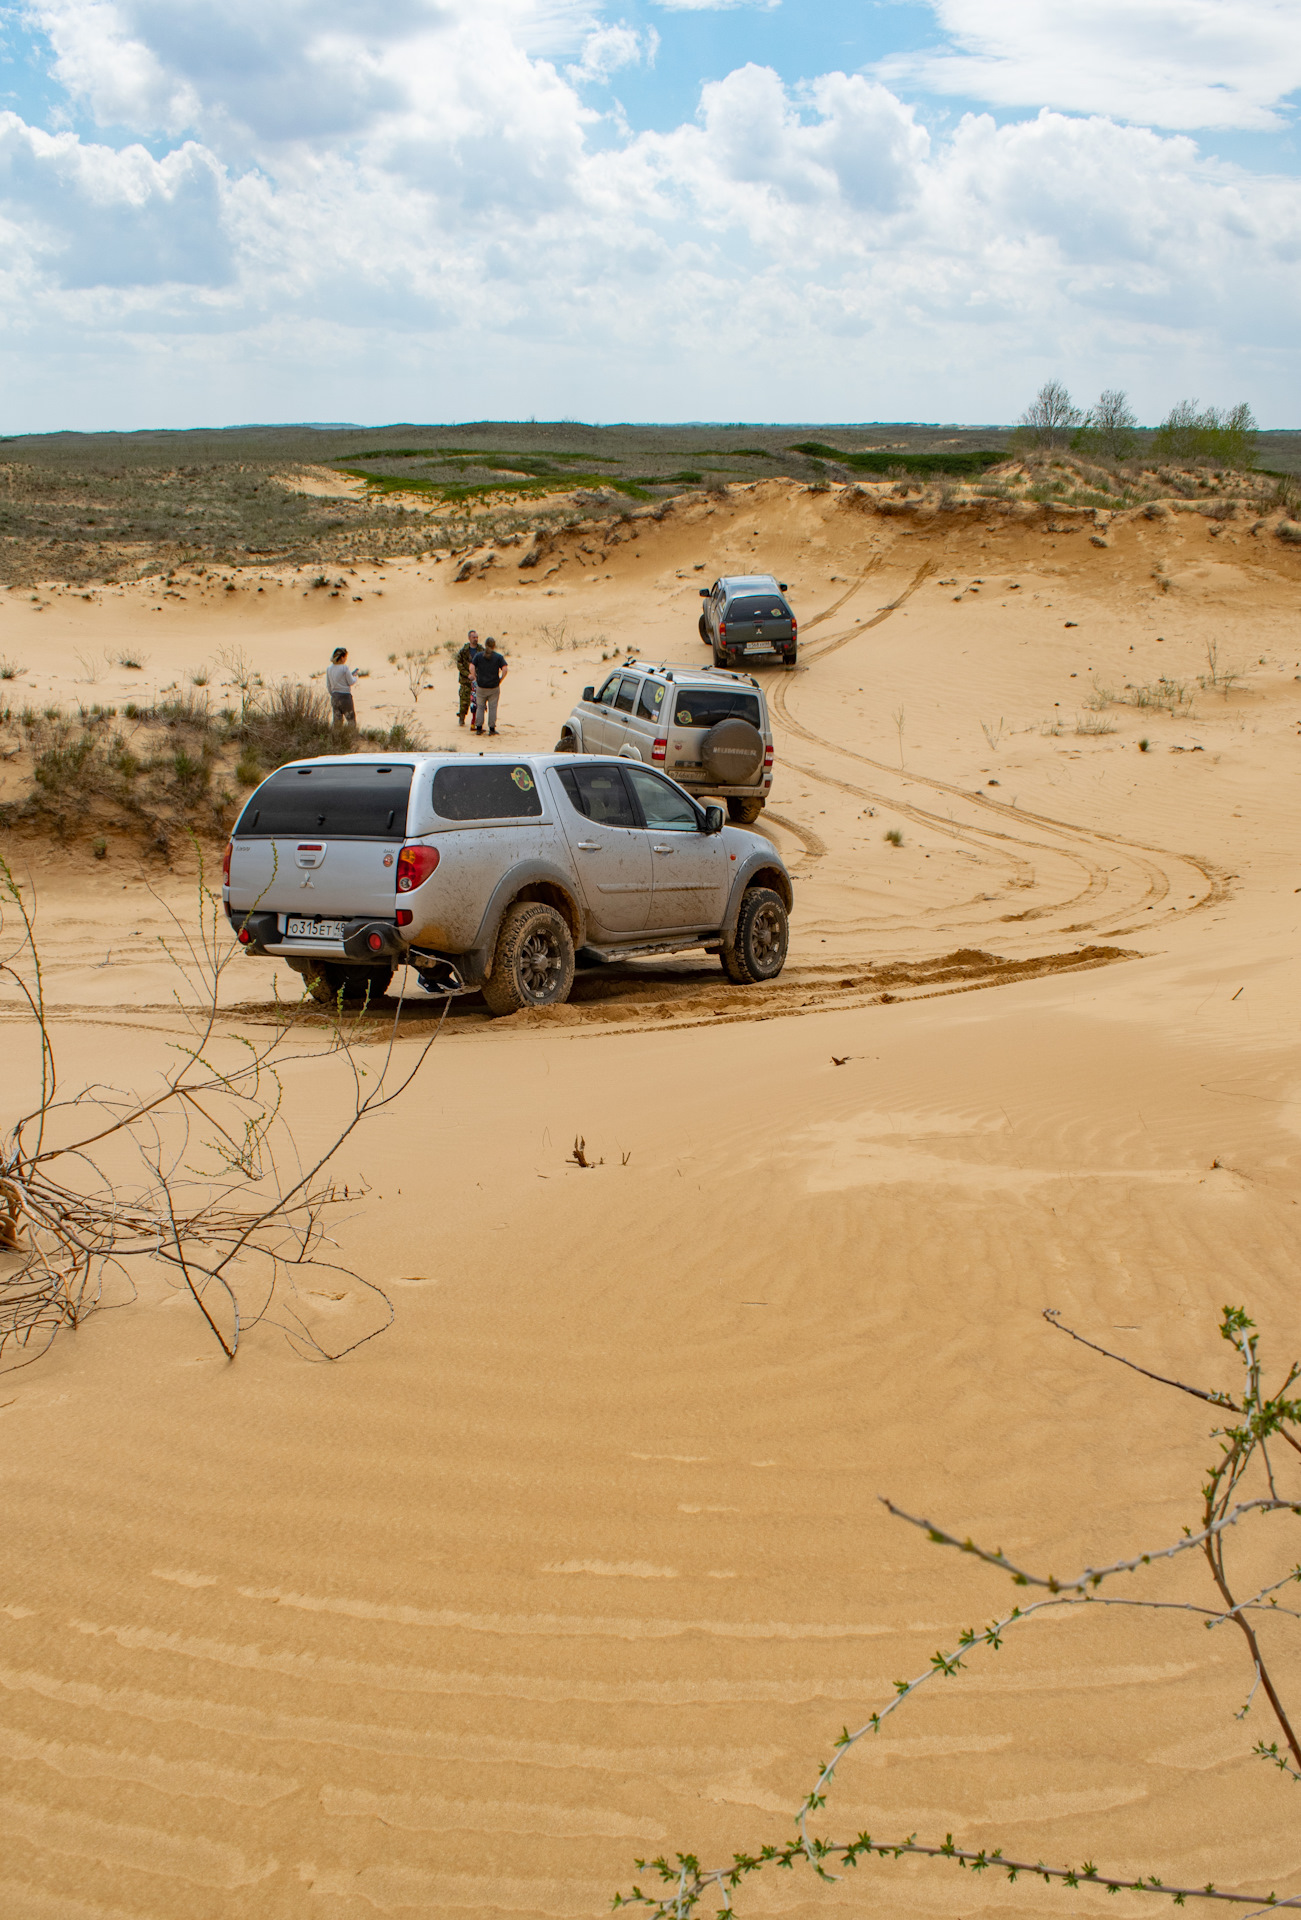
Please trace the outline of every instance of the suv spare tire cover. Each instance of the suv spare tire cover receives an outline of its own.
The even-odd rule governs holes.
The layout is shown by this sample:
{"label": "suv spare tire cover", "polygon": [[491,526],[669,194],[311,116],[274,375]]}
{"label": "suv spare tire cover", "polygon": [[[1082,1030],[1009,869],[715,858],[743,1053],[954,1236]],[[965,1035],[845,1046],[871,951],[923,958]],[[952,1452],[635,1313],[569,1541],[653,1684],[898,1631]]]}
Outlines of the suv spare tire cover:
{"label": "suv spare tire cover", "polygon": [[718,722],[704,736],[701,748],[702,765],[706,776],[722,785],[743,785],[753,781],[761,768],[764,751],[762,736],[752,724],[734,715]]}

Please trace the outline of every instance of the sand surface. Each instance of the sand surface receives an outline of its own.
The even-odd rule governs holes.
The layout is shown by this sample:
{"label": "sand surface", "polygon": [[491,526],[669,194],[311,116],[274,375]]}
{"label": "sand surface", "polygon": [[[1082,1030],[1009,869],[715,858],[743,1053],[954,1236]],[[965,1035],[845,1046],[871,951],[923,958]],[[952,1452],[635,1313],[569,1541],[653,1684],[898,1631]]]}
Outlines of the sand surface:
{"label": "sand surface", "polygon": [[[187,679],[242,646],[267,679],[318,673],[341,638],[370,673],[357,690],[362,717],[408,715],[412,698],[386,655],[491,630],[510,654],[500,745],[548,748],[575,695],[616,652],[697,663],[697,586],[760,565],[789,580],[801,620],[801,670],[764,672],[778,727],[770,830],[797,881],[790,966],[770,991],[742,993],[698,957],[584,978],[570,1008],[499,1022],[460,1006],[405,1100],[345,1147],[338,1172],[371,1188],[340,1230],[346,1257],[394,1298],[394,1328],[338,1366],[308,1364],[264,1328],[226,1365],[190,1306],[159,1281],[0,1383],[0,1911],[7,1920],[360,1920],[371,1915],[597,1916],[643,1855],[690,1848],[710,1862],[785,1833],[835,1736],[1018,1596],[1007,1582],[888,1518],[878,1493],[1058,1574],[1165,1542],[1195,1515],[1210,1412],[1074,1348],[1042,1321],[1045,1307],[1149,1367],[1228,1385],[1219,1306],[1246,1304],[1277,1362],[1293,1356],[1301,1160],[1298,554],[1192,515],[1059,532],[963,516],[889,520],[830,494],[769,485],[684,509],[612,547],[576,537],[525,576],[509,548],[458,584],[446,561],[359,572],[336,600],[294,575],[222,575],[167,598],[138,589],[0,596],[0,652],[27,668],[5,702],[123,701]],[[1187,1616],[1092,1613],[1036,1623],[923,1694],[846,1762],[820,1830],[918,1836],[1225,1886],[1301,1893],[1296,1786],[1249,1756],[1265,1715],[1235,1721],[1251,1680],[1238,1645]],[[7,849],[37,889],[54,1031],[68,1081],[148,1082],[181,1032],[156,934],[191,901],[192,877],[20,841]],[[797,1872],[753,1883],[743,1913],[1093,1913],[1105,1899],[908,1862],[866,1866],[838,1890]],[[322,1056],[289,1076],[286,1109],[309,1146],[340,1105],[337,1064]],[[1190,689],[1176,713],[1110,706],[1114,733],[1076,733],[1095,683],[1123,692],[1165,675]],[[259,1033],[277,968],[240,958],[227,976],[231,1025]],[[35,1060],[10,993],[1,1001],[5,1120],[29,1092]],[[434,744],[457,744],[454,671],[440,661],[417,708]],[[1231,693],[1197,687],[1211,646],[1244,676]],[[430,1028],[421,995],[400,1014],[400,1057]],[[1203,1599],[1191,1565],[1147,1591]],[[317,1298],[309,1310],[344,1323],[358,1303]],[[603,1165],[568,1162],[576,1133]]]}

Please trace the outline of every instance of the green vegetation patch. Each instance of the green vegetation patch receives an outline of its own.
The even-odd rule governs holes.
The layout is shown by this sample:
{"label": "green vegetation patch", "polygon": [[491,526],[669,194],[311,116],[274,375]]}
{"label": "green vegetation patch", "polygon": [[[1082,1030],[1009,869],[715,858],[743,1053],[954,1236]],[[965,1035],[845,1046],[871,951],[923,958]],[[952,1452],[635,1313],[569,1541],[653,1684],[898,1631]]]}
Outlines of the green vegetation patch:
{"label": "green vegetation patch", "polygon": [[992,466],[1006,462],[1008,455],[1004,452],[989,450],[943,453],[913,453],[907,450],[885,449],[868,449],[855,452],[843,450],[821,442],[807,441],[792,446],[787,450],[803,454],[807,457],[833,460],[853,470],[884,475],[900,468],[919,475],[978,475]]}
{"label": "green vegetation patch", "polygon": [[[497,494],[535,495],[578,489],[614,491],[634,499],[645,500],[653,497],[646,489],[669,483],[655,476],[640,480],[592,472],[550,471],[510,480],[448,481],[420,476],[378,475],[356,466],[340,466],[338,470],[364,481],[369,489],[380,495],[420,492],[449,504],[463,503]],[[481,460],[475,463],[491,471],[496,470],[490,462]]]}

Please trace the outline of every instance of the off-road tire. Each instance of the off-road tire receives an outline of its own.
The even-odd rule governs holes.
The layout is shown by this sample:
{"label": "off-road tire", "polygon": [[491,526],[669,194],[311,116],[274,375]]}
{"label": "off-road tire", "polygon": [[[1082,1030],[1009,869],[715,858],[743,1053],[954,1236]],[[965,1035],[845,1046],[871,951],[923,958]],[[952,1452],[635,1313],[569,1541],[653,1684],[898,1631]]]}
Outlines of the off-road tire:
{"label": "off-road tire", "polygon": [[750,825],[758,820],[765,805],[765,797],[751,798],[729,796],[726,801],[728,816],[731,821],[738,824]]}
{"label": "off-road tire", "polygon": [[365,1003],[374,1007],[387,991],[392,979],[392,969],[381,966],[347,965],[331,962],[304,961],[294,968],[303,975],[310,998],[322,1004],[334,1004],[341,998],[347,1004]]}
{"label": "off-road tire", "polygon": [[698,618],[698,630],[701,641],[707,645],[711,643],[711,638],[706,620],[703,614]]}
{"label": "off-road tire", "polygon": [[572,754],[578,751],[575,736],[566,728],[561,734],[552,751],[561,754]]}
{"label": "off-road tire", "polygon": [[745,893],[732,940],[723,946],[720,956],[723,969],[729,979],[738,984],[757,984],[775,979],[784,967],[788,943],[788,918],[785,904],[777,893],[768,888],[756,887]]}
{"label": "off-road tire", "polygon": [[491,972],[483,987],[483,997],[490,1011],[500,1016],[523,1010],[559,1004],[567,1000],[574,980],[575,958],[571,932],[559,911],[542,902],[521,901],[508,908],[502,922]]}

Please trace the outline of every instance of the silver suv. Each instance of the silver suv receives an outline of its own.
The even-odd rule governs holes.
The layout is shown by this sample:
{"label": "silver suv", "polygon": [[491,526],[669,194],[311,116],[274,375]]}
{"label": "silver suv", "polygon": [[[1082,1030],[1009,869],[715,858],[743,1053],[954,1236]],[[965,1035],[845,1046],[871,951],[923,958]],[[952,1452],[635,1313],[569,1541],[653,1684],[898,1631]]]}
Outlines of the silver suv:
{"label": "silver suv", "polygon": [[720,806],[703,807],[665,776],[638,763],[586,756],[409,754],[328,757],[293,763],[272,774],[248,799],[225,852],[223,881],[224,910],[246,953],[284,958],[320,1001],[378,998],[398,965],[410,965],[429,992],[454,995],[481,989],[491,1011],[501,1014],[563,1002],[573,984],[576,952],[606,959],[700,948],[717,952],[730,980],[751,985],[777,978],[785,962],[793,887],[781,858],[763,837],[726,824]]}
{"label": "silver suv", "polygon": [[758,819],[772,786],[773,740],[765,693],[753,676],[730,671],[669,667],[628,659],[598,689],[590,685],[562,727],[555,751],[559,753],[602,752],[661,768],[692,794],[725,798],[730,819],[748,825]]}

